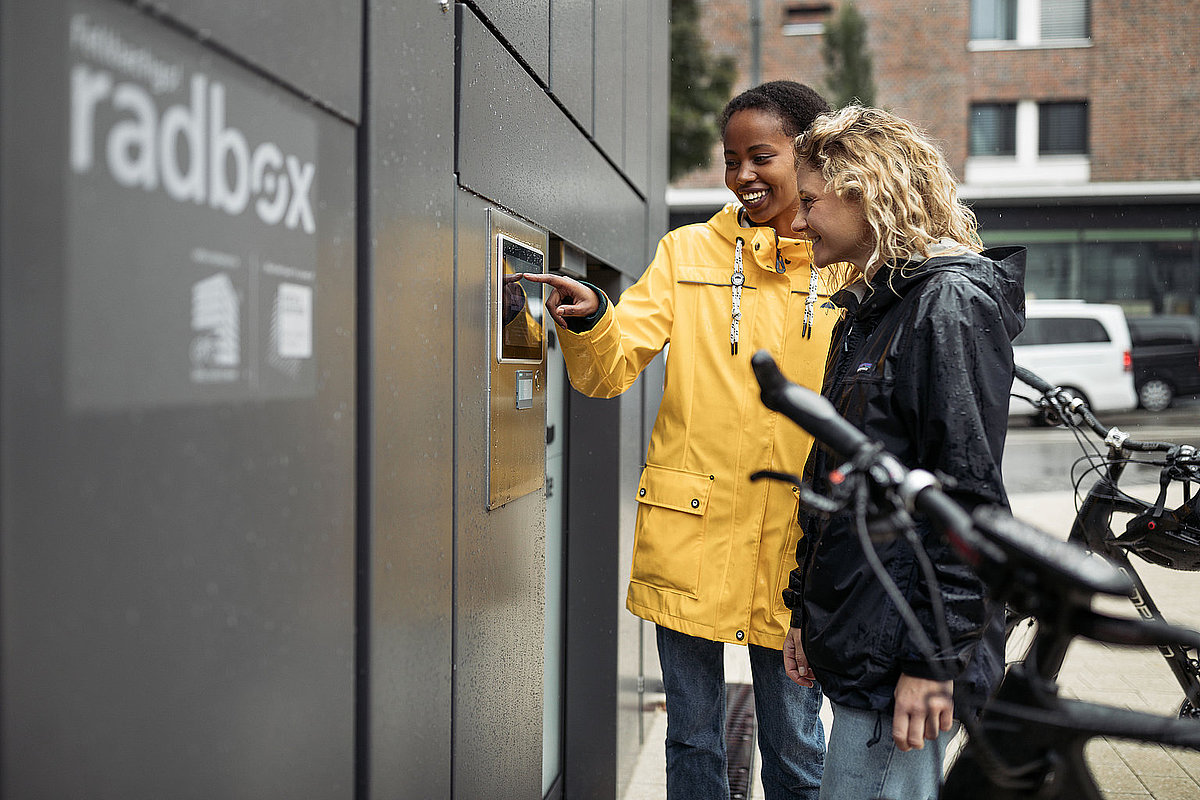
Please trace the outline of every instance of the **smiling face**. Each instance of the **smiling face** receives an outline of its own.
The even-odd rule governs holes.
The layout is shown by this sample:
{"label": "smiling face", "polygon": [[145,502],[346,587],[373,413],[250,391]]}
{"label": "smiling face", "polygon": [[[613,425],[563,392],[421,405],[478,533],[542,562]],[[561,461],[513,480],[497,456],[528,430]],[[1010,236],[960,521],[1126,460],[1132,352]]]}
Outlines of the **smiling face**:
{"label": "smiling face", "polygon": [[784,132],[783,120],[775,113],[751,108],[736,112],[729,118],[724,135],[725,181],[727,187],[736,194],[754,223],[772,227],[782,236],[792,236],[791,227],[797,204],[793,143],[793,139]]}
{"label": "smiling face", "polygon": [[819,171],[803,165],[797,172],[799,205],[791,227],[795,232],[807,234],[812,244],[814,264],[819,267],[826,267],[839,262],[849,262],[865,271],[874,247],[871,231],[868,226],[860,203],[851,198],[844,198],[827,188],[825,180]]}

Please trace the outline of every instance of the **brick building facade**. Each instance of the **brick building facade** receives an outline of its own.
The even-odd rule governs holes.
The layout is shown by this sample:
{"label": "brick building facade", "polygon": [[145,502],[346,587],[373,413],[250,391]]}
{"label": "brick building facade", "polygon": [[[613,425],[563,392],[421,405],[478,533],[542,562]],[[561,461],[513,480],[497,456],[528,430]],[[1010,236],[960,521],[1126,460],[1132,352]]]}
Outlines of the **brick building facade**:
{"label": "brick building facade", "polygon": [[[1030,245],[1029,293],[1121,302],[1130,313],[1200,313],[1200,50],[1200,23],[1191,0],[984,0],[856,0],[864,17],[879,105],[915,121],[939,141],[962,184],[962,195],[975,207],[986,243]],[[839,1],[757,0],[761,9],[760,46],[761,81],[788,77],[822,89],[826,69],[821,50],[823,21],[836,11]],[[756,0],[700,0],[704,34],[715,53],[734,55],[739,65],[738,92],[751,84],[751,11]],[[668,199],[674,224],[704,217],[728,198],[718,146],[709,168],[696,170],[672,184]]]}

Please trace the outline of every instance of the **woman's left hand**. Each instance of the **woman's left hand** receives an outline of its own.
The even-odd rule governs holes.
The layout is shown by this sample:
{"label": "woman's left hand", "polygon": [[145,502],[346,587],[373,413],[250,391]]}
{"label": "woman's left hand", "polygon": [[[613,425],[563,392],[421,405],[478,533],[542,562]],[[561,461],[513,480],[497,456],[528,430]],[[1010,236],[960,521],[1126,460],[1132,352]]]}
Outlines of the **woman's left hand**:
{"label": "woman's left hand", "polygon": [[953,719],[953,682],[924,679],[902,674],[897,683],[894,694],[895,704],[892,735],[898,750],[905,751],[924,748],[924,740],[935,740],[941,731],[950,731]]}
{"label": "woman's left hand", "polygon": [[783,647],[783,656],[785,671],[789,678],[799,685],[811,689],[815,684],[815,676],[808,664],[807,658],[804,654],[800,628],[791,627],[786,635]]}

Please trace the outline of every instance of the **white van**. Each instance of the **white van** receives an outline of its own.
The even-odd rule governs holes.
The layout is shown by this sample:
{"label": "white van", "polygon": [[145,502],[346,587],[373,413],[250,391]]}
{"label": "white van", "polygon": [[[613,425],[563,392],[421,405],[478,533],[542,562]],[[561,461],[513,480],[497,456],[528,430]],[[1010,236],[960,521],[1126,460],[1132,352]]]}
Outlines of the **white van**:
{"label": "white van", "polygon": [[[1123,310],[1119,305],[1087,303],[1069,300],[1028,300],[1026,306],[1026,326],[1013,342],[1015,363],[1030,370],[1051,384],[1068,390],[1084,399],[1096,413],[1134,410],[1137,404],[1132,368],[1130,331]],[[1010,404],[1010,414],[1033,415],[1035,409],[1027,402],[1014,397]],[[1037,392],[1014,378],[1013,394],[1036,398]]]}

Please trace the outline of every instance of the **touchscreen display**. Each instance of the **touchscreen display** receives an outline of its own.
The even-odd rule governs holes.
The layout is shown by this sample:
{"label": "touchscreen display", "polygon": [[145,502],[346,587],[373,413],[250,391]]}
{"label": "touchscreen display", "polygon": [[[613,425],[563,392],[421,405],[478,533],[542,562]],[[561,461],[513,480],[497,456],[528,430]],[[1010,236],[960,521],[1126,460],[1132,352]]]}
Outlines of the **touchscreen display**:
{"label": "touchscreen display", "polygon": [[499,233],[497,239],[498,262],[497,359],[504,362],[538,363],[544,359],[544,336],[542,284],[518,278],[523,273],[542,273],[544,269],[544,257],[542,252]]}

